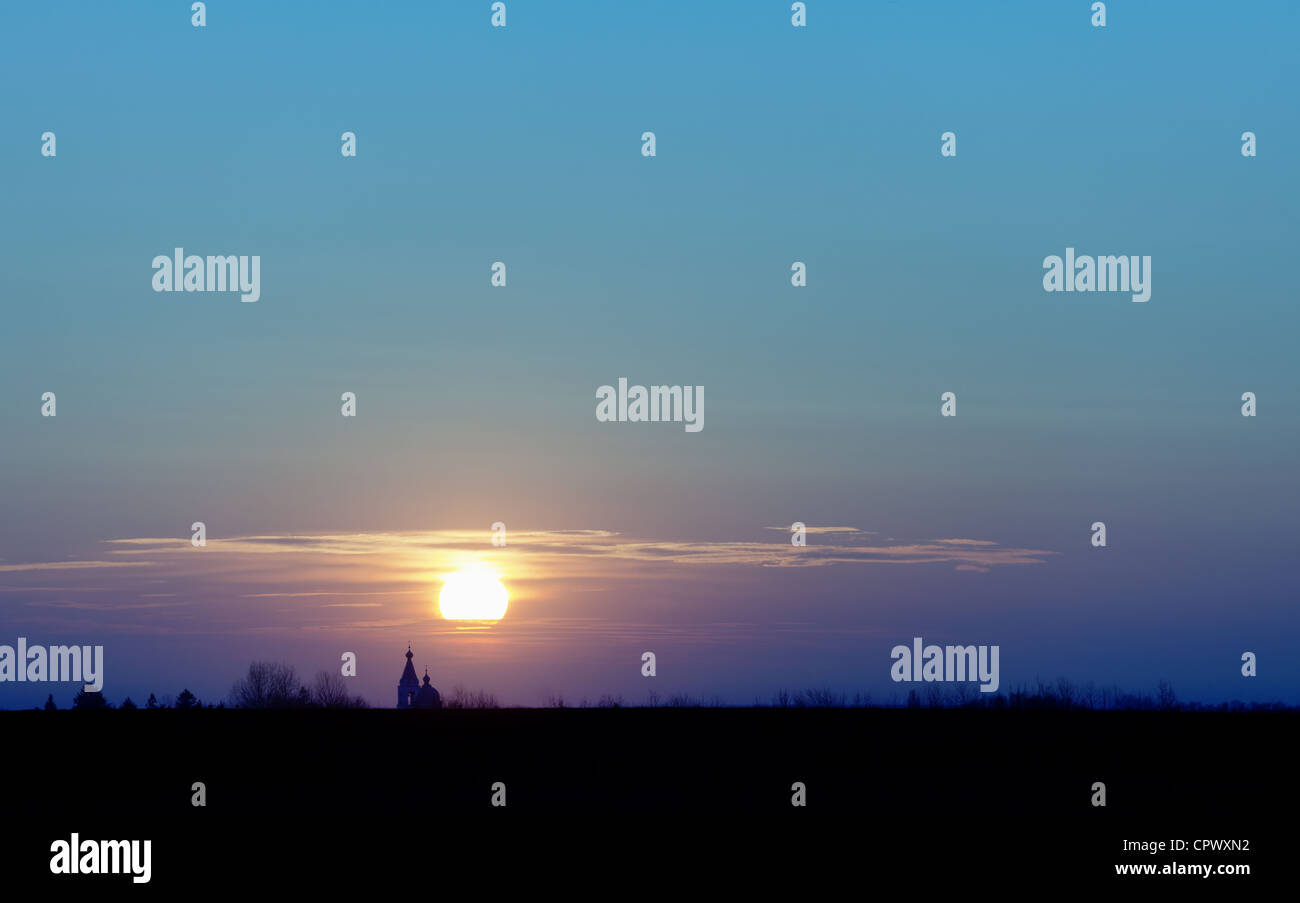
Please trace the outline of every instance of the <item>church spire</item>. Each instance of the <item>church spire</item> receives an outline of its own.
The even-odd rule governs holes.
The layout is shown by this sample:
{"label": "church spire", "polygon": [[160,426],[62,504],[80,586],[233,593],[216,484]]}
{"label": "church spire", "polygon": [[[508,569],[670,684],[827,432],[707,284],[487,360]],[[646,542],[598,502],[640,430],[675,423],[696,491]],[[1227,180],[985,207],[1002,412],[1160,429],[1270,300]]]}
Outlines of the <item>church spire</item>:
{"label": "church spire", "polygon": [[406,663],[399,681],[398,690],[398,708],[407,708],[415,692],[419,689],[419,681],[413,665],[413,653],[408,642],[408,650],[406,654]]}

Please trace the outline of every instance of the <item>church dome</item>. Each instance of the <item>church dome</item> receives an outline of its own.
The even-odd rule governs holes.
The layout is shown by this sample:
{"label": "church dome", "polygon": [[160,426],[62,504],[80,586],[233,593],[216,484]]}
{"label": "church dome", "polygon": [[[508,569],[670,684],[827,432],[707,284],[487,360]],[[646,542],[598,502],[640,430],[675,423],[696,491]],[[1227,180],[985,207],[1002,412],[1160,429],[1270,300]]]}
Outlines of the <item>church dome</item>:
{"label": "church dome", "polygon": [[422,684],[415,695],[411,706],[422,708],[441,708],[440,693],[432,686],[426,669]]}

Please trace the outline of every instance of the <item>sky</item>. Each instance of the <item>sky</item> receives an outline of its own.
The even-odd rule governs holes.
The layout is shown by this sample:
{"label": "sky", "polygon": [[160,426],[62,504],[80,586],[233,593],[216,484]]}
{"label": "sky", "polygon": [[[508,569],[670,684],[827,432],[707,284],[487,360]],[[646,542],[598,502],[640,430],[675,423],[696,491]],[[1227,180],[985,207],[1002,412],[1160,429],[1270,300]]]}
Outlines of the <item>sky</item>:
{"label": "sky", "polygon": [[[1092,28],[1088,3],[809,2],[807,28],[791,28],[788,2],[509,3],[507,28],[491,28],[489,3],[221,3],[193,28],[188,4],[3,4],[0,13],[0,255],[0,642],[104,644],[108,700],[192,691],[217,700],[255,657],[286,660],[308,675],[358,653],[354,692],[390,706],[408,642],[443,694],[459,683],[513,704],[681,693],[745,704],[811,685],[900,699],[910,687],[889,681],[890,647],[912,640],[1000,645],[1003,686],[1057,677],[1146,691],[1169,679],[1183,698],[1300,701],[1296,562],[1297,314],[1288,275],[1297,229],[1295,5],[1110,2],[1106,28]],[[1042,260],[1066,251],[1152,257],[1152,300],[1135,305],[1126,294],[1044,292]],[[261,300],[245,305],[234,294],[153,292],[153,257],[185,252],[261,256]],[[705,386],[705,425],[597,422],[595,390],[618,381]],[[494,567],[511,593],[510,612],[491,628],[441,620],[435,600],[443,578],[473,561]],[[1,683],[0,707],[70,700],[73,686]],[[805,549],[788,543],[793,521],[812,527]],[[1241,677],[1242,652],[1258,654],[1259,677]],[[957,393],[958,416],[940,417],[940,394]],[[641,652],[656,651],[658,676],[641,677]],[[807,263],[807,286],[791,286],[791,262]],[[57,417],[41,417],[42,393],[57,393]],[[507,263],[508,285],[490,285],[492,262]],[[57,156],[40,155],[42,132],[57,133]],[[957,156],[940,156],[942,132],[957,134]],[[1106,522],[1107,548],[1090,545],[1094,521]],[[207,547],[190,546],[192,522],[206,524]],[[357,134],[357,156],[340,155],[342,132]],[[345,391],[357,393],[357,417],[340,416]],[[1258,156],[1240,154],[1245,130],[1257,133]],[[507,547],[492,547],[492,523],[507,524]],[[1240,416],[1245,391],[1258,397],[1257,417]],[[656,157],[641,155],[644,131],[656,132]]]}

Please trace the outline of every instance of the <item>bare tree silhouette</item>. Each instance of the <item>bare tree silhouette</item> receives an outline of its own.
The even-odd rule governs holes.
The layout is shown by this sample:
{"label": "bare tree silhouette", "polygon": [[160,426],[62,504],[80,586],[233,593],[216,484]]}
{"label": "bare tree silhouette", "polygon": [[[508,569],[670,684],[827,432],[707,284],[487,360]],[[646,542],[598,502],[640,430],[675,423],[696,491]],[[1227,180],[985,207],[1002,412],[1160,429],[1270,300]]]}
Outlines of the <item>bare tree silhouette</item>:
{"label": "bare tree silhouette", "polygon": [[[456,684],[453,688],[451,696],[445,703],[445,707],[455,709],[491,709],[500,708],[500,704],[495,696],[483,690],[471,691],[462,684]],[[558,703],[552,702],[552,707],[564,707],[562,698]]]}
{"label": "bare tree silhouette", "polygon": [[326,708],[363,708],[368,706],[361,697],[354,698],[349,695],[346,682],[341,675],[330,671],[321,670],[317,673],[311,689],[311,704]]}
{"label": "bare tree silhouette", "polygon": [[252,662],[246,677],[235,683],[231,692],[231,703],[242,708],[279,708],[296,706],[300,700],[300,684],[293,666],[284,663],[262,662]]}

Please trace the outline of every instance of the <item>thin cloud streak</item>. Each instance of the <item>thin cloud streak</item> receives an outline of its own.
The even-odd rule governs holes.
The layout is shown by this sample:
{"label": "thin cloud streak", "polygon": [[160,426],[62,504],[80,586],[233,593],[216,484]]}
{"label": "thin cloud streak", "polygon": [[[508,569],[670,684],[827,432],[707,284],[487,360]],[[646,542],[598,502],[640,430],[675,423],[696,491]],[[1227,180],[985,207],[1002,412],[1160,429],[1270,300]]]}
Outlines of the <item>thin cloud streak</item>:
{"label": "thin cloud streak", "polygon": [[[895,542],[812,544],[799,548],[783,542],[713,541],[692,542],[625,539],[616,532],[595,530],[521,531],[510,534],[508,548],[492,549],[487,531],[442,531],[415,533],[365,533],[234,537],[229,539],[208,539],[208,549],[193,550],[187,540],[142,538],[110,540],[115,555],[145,554],[155,557],[218,555],[229,565],[229,556],[302,555],[328,558],[383,555],[391,558],[391,576],[412,579],[411,567],[426,572],[450,563],[460,554],[473,556],[473,560],[500,561],[512,556],[511,567],[519,578],[519,557],[554,566],[576,559],[647,564],[724,565],[771,567],[815,567],[838,564],[948,564],[965,569],[1040,564],[1058,552],[1040,549],[1003,547],[990,540],[948,538],[919,542]],[[813,528],[807,532],[855,537],[880,535],[855,528]],[[311,593],[267,594],[256,595],[307,595]]]}
{"label": "thin cloud streak", "polygon": [[0,572],[50,571],[67,570],[76,570],[108,568],[143,567],[156,564],[152,561],[134,562],[108,561],[64,561],[62,562],[40,562],[0,565]]}

